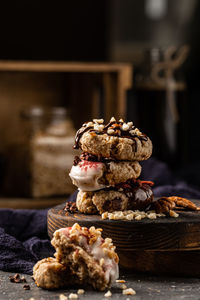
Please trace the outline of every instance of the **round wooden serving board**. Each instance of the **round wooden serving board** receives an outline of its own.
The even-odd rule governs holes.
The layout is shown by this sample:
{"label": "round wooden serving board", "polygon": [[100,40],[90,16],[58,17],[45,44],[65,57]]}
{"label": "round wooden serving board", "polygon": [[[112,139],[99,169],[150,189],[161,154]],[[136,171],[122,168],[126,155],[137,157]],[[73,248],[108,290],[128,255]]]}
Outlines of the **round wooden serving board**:
{"label": "round wooden serving board", "polygon": [[[64,227],[71,226],[75,223],[78,223],[82,226],[88,227],[93,226],[103,229],[103,236],[112,238],[120,259],[120,267],[128,269],[134,272],[143,272],[155,274],[165,274],[191,276],[200,276],[200,211],[191,211],[179,212],[179,218],[162,217],[154,220],[144,219],[140,221],[102,220],[100,215],[86,215],[79,213],[72,214],[66,213],[63,209],[65,205],[64,203],[53,208],[48,211],[48,233],[51,239],[55,230]],[[198,206],[200,205],[200,200],[191,200]]]}

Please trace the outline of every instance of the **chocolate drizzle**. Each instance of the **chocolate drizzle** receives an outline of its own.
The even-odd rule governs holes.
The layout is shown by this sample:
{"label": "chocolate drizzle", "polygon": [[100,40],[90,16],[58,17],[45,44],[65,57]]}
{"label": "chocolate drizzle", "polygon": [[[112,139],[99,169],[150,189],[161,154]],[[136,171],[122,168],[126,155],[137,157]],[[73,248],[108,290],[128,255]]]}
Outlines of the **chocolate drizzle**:
{"label": "chocolate drizzle", "polygon": [[[76,156],[74,157],[73,166],[77,166],[79,163],[79,162],[83,161],[100,162],[105,163],[107,167],[107,163],[113,162],[117,163],[121,161],[113,159],[107,158],[106,158],[100,155],[95,155],[88,152],[81,152],[83,153],[79,156]],[[131,162],[127,160],[123,160],[123,162],[127,162],[126,161],[130,163]]]}
{"label": "chocolate drizzle", "polygon": [[75,149],[79,149],[79,142],[83,134],[93,128],[91,127],[93,126],[88,126],[87,128],[87,123],[84,123],[82,127],[77,131],[75,138],[75,143],[73,148]]}
{"label": "chocolate drizzle", "polygon": [[93,162],[98,162],[107,163],[113,161],[117,162],[116,161],[116,160],[105,158],[103,156],[99,155],[94,155],[90,153],[86,152],[83,152],[80,156],[80,160],[85,160]]}
{"label": "chocolate drizzle", "polygon": [[147,209],[154,200],[153,193],[151,187],[154,183],[150,181],[132,180],[131,179],[127,181],[128,182],[118,184],[113,187],[106,188],[105,190],[113,190],[118,191],[123,193],[127,196],[128,200],[128,205],[127,209],[130,210],[140,210],[142,211]]}
{"label": "chocolate drizzle", "polygon": [[[149,139],[148,138],[145,134],[139,135],[136,134],[132,135],[126,129],[126,131],[122,129],[123,122],[118,121],[113,121],[111,122],[110,122],[106,125],[105,126],[102,131],[98,131],[93,128],[93,126],[87,126],[87,123],[84,123],[82,127],[78,130],[76,134],[75,139],[74,149],[79,149],[79,143],[82,136],[85,132],[90,131],[88,132],[93,132],[98,135],[108,134],[108,136],[113,136],[127,138],[135,141],[135,152],[137,152],[137,145],[136,138],[137,138],[142,141],[146,141]],[[110,128],[111,130],[115,131],[111,134],[106,131]],[[137,127],[133,126],[132,126],[130,130],[133,130]]]}

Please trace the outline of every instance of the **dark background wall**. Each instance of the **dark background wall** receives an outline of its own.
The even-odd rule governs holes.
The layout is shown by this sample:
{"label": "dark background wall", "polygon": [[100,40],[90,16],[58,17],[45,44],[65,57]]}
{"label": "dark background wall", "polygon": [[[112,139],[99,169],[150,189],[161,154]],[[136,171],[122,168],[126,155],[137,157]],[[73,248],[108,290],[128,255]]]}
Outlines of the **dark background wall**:
{"label": "dark background wall", "polygon": [[[23,1],[1,2],[0,7],[1,14],[0,23],[0,59],[19,60],[56,60],[79,61],[127,61],[132,62],[136,70],[143,59],[144,50],[149,47],[166,47],[172,44],[178,46],[187,43],[190,47],[190,54],[181,71],[182,75],[185,79],[188,87],[187,92],[186,108],[184,114],[187,121],[186,133],[181,136],[183,146],[187,151],[187,158],[180,164],[181,169],[187,164],[199,166],[200,156],[200,132],[199,119],[200,103],[199,74],[200,60],[199,56],[200,44],[199,40],[200,22],[200,1],[171,0],[165,1],[166,13],[159,19],[153,19],[147,15],[146,10],[147,1],[128,0],[74,1],[57,2],[35,1]],[[130,99],[135,102],[135,93],[133,89]],[[128,115],[133,116],[139,112],[130,110]],[[136,109],[133,104],[130,109]]]}
{"label": "dark background wall", "polygon": [[0,59],[19,59],[42,60],[83,60],[88,61],[97,60],[95,61],[104,60],[106,56],[105,38],[106,34],[106,1],[57,1],[28,1],[23,0],[19,1],[3,1],[0,5],[1,16],[0,21]]}

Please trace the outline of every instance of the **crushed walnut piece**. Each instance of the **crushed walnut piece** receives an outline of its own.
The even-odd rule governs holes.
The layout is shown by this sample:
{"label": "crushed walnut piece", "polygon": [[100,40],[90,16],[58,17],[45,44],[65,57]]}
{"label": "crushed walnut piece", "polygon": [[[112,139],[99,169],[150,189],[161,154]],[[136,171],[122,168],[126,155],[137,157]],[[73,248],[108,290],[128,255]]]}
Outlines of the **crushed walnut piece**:
{"label": "crushed walnut piece", "polygon": [[195,211],[200,210],[200,207],[197,207],[194,203],[189,200],[185,198],[174,196],[170,196],[172,197],[162,197],[160,198],[156,201],[152,203],[151,207],[154,209],[155,209],[156,213],[161,213],[168,214],[173,217],[177,217],[178,214],[173,211],[176,210],[190,210]]}

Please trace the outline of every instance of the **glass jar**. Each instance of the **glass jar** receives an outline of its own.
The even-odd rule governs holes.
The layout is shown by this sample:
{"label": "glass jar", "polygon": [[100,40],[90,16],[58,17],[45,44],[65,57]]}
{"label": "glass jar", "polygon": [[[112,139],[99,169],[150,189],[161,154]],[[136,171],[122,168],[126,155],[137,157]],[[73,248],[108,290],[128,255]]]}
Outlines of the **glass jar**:
{"label": "glass jar", "polygon": [[22,134],[20,138],[14,146],[13,151],[15,159],[14,163],[17,174],[12,174],[12,175],[8,183],[16,186],[17,181],[17,195],[20,196],[43,197],[69,194],[75,190],[72,184],[68,174],[73,163],[75,153],[73,149],[75,130],[69,116],[69,112],[63,107],[56,107],[48,108],[39,106],[24,109],[20,114],[21,125],[22,129]]}

